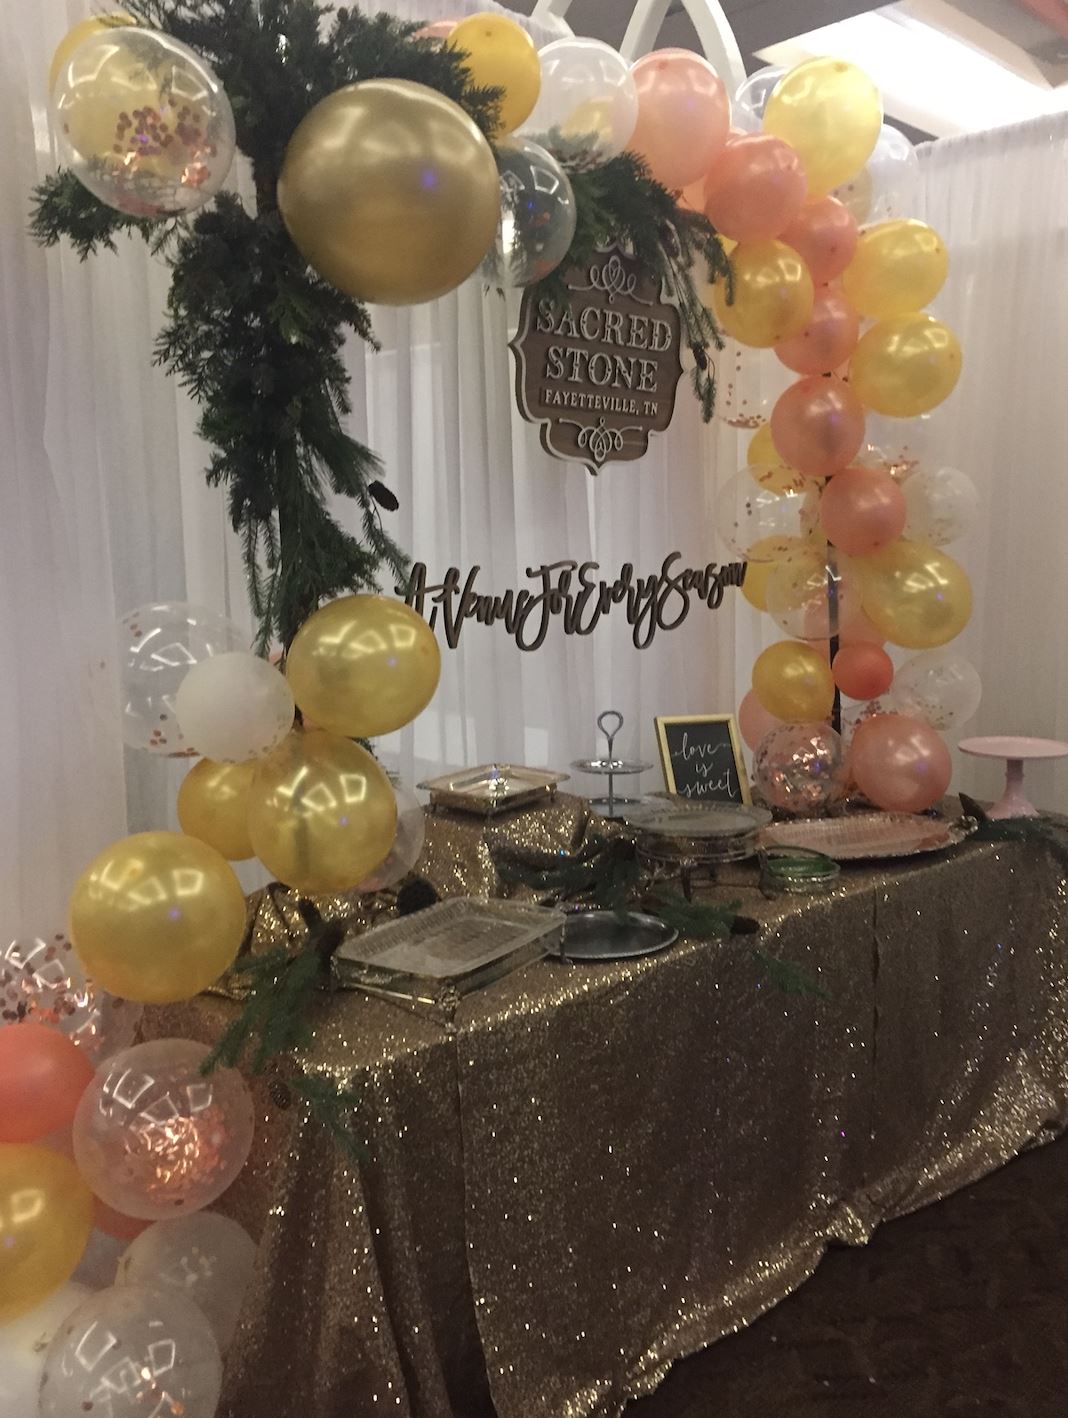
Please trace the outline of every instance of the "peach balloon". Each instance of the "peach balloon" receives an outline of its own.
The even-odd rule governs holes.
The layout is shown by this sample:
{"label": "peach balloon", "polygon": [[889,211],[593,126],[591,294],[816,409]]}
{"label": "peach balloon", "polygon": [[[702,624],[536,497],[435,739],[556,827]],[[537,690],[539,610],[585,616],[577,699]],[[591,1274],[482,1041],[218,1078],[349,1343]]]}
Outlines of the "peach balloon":
{"label": "peach balloon", "polygon": [[739,706],[738,723],[744,741],[751,750],[755,750],[765,737],[774,730],[782,726],[783,721],[770,714],[761,704],[751,688],[743,698]]}
{"label": "peach balloon", "polygon": [[59,1031],[32,1021],[26,1021],[0,1030],[0,1143],[34,1142],[71,1123],[82,1095],[94,1075],[94,1067],[88,1055]]}
{"label": "peach balloon", "polygon": [[863,406],[847,384],[840,379],[809,376],[799,380],[781,395],[773,410],[770,423],[774,445],[786,463],[811,477],[826,477],[839,471],[850,463],[860,449],[864,435],[865,419]]}
{"label": "peach balloon", "polygon": [[460,21],[456,20],[441,20],[432,22],[425,25],[416,32],[413,38],[418,39],[435,39],[443,41],[448,38],[457,27]]}
{"label": "peach balloon", "polygon": [[826,285],[816,289],[811,318],[802,331],[775,346],[775,353],[783,364],[798,373],[809,375],[828,373],[836,369],[848,359],[857,343],[860,331],[860,317],[839,289]]}
{"label": "peach balloon", "polygon": [[824,285],[839,276],[849,265],[855,253],[859,235],[856,221],[851,212],[835,197],[825,196],[806,203],[798,215],[781,234],[781,239],[802,255],[816,285]]}
{"label": "peach balloon", "polygon": [[685,49],[667,48],[647,54],[633,65],[631,72],[638,95],[638,121],[627,147],[646,160],[654,179],[670,189],[684,188],[705,175],[726,141],[730,124],[730,107],[726,90],[712,65],[700,55]]}
{"label": "peach balloon", "polygon": [[889,655],[881,647],[871,644],[863,643],[841,647],[833,661],[832,671],[836,684],[843,694],[856,700],[869,700],[884,694],[889,689],[894,677],[894,667]]}
{"label": "peach balloon", "polygon": [[902,489],[887,472],[877,469],[851,466],[837,475],[824,488],[820,504],[820,522],[829,542],[848,556],[864,556],[876,551],[892,542],[902,534],[907,516],[907,507]]}
{"label": "peach balloon", "polygon": [[804,173],[799,159],[787,143],[768,134],[753,134],[729,141],[708,172],[705,184],[705,212],[717,230],[740,242],[757,242],[774,238],[798,216],[805,198],[806,189]]}
{"label": "peach balloon", "polygon": [[917,813],[925,811],[941,799],[949,785],[952,767],[949,751],[939,734],[926,723],[899,714],[882,714],[862,722],[857,728],[852,741],[851,764],[854,779],[861,791],[875,806],[884,810]]}

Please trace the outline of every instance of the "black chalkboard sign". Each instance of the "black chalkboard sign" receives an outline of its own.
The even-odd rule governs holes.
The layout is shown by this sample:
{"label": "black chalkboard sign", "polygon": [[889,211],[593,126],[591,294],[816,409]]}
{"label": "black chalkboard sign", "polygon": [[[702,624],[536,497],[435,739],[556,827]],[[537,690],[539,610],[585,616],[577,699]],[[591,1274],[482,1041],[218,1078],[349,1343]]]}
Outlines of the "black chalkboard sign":
{"label": "black chalkboard sign", "polygon": [[657,717],[655,721],[662,766],[667,790],[671,793],[696,800],[750,803],[750,792],[734,717],[729,715]]}

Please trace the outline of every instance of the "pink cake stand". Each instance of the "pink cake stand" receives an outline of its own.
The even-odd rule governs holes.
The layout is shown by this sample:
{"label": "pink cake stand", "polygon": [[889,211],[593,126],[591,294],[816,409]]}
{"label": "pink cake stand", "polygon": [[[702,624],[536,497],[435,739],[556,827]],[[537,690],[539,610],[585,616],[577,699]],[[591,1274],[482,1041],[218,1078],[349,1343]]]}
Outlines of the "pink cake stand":
{"label": "pink cake stand", "polygon": [[992,819],[1037,816],[1039,811],[1030,803],[1023,790],[1025,760],[1052,759],[1068,756],[1068,743],[1047,739],[1010,736],[971,737],[959,743],[960,750],[970,755],[1006,760],[1006,782],[1003,797],[986,815]]}

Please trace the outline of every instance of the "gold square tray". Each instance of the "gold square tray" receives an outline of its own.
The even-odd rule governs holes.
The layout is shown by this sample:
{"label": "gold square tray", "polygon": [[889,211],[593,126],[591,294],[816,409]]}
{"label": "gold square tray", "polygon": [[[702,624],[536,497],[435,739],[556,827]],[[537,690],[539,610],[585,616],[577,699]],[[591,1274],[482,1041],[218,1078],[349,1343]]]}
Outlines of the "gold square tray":
{"label": "gold square tray", "polygon": [[520,765],[492,763],[430,779],[420,783],[417,787],[430,793],[430,807],[447,808],[486,817],[553,798],[560,783],[568,781],[568,775],[551,770],[525,767]]}

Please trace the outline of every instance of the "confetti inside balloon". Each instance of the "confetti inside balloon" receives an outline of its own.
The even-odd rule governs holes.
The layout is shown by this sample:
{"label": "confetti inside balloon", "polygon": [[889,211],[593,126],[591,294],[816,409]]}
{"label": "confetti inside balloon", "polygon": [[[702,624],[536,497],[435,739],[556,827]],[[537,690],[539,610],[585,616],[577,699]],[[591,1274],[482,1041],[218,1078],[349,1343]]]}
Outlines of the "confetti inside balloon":
{"label": "confetti inside balloon", "polygon": [[846,753],[840,734],[824,723],[787,724],[773,730],[759,743],[754,756],[754,773],[758,790],[769,805],[793,815],[811,815],[823,812],[845,799],[849,778]]}
{"label": "confetti inside balloon", "polygon": [[976,486],[968,474],[949,466],[929,468],[919,467],[902,485],[907,514],[904,534],[912,540],[924,541],[936,546],[944,546],[957,540],[969,531],[977,514],[979,498]]}
{"label": "confetti inside balloon", "polygon": [[143,1285],[183,1294],[197,1305],[211,1326],[220,1350],[225,1352],[233,1337],[245,1293],[252,1276],[257,1246],[240,1224],[216,1212],[202,1211],[193,1215],[159,1222],[146,1229],[131,1243],[118,1262],[116,1285]]}
{"label": "confetti inside balloon", "polygon": [[91,34],[76,47],[57,73],[51,94],[53,125],[62,156],[81,182],[102,202],[133,216],[156,217],[188,213],[203,205],[219,191],[232,165],[236,141],[233,115],[227,95],[207,63],[174,37],[143,28],[110,25]]}
{"label": "confetti inside balloon", "polygon": [[138,1415],[161,1418],[214,1418],[221,1392],[222,1362],[209,1322],[190,1298],[170,1291],[139,1286],[107,1288],[83,1302],[63,1323],[47,1351],[41,1383],[39,1418],[85,1418],[85,1414],[99,1414],[104,1418]]}
{"label": "confetti inside balloon", "polygon": [[132,1044],[142,1015],[142,1006],[111,995],[88,979],[67,935],[57,933],[47,938],[27,938],[11,941],[0,953],[0,1028],[29,1019],[56,1028],[73,1040],[93,1063]]}
{"label": "confetti inside balloon", "polygon": [[248,638],[232,622],[216,612],[187,603],[171,602],[147,605],[124,615],[118,626],[120,685],[123,707],[123,737],[128,745],[162,756],[191,756],[195,752],[181,734],[176,715],[176,694],[190,668],[215,655],[248,648]]}
{"label": "confetti inside balloon", "polygon": [[486,278],[502,286],[521,287],[540,280],[556,268],[568,253],[576,227],[577,209],[571,182],[555,158],[539,145],[526,138],[517,137],[498,144],[496,154],[501,190],[501,218],[495,243],[484,263]]}
{"label": "confetti inside balloon", "polygon": [[925,722],[938,731],[955,730],[972,718],[978,709],[982,696],[982,683],[977,670],[966,658],[948,646],[917,654],[906,662],[897,673],[889,699],[889,707],[894,711]]}
{"label": "confetti inside balloon", "polygon": [[805,494],[801,486],[793,484],[780,492],[763,484],[760,476],[764,469],[746,468],[734,474],[724,485],[716,499],[716,527],[720,539],[732,554],[756,562],[777,561],[795,551],[803,533],[801,517]]}
{"label": "confetti inside balloon", "polygon": [[74,1123],[74,1152],[80,1171],[95,1194],[124,1215],[153,1221],[192,1213],[214,1202],[233,1183],[248,1157],[253,1137],[253,1109],[250,1095],[241,1075],[232,1069],[218,1068],[206,1076],[199,1071],[210,1050],[204,1045],[183,1039],[162,1039],[133,1047],[105,1062],[83,1096]]}

